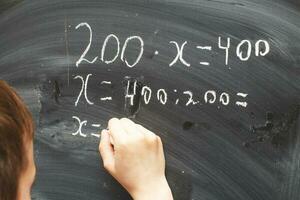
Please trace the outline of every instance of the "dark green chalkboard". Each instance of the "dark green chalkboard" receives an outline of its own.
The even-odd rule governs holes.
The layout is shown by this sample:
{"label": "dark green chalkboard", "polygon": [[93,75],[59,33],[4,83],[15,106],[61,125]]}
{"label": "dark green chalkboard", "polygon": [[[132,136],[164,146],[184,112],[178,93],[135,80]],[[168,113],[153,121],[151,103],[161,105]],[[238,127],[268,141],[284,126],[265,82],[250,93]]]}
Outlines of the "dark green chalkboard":
{"label": "dark green chalkboard", "polygon": [[[32,199],[53,200],[124,200],[130,198],[117,182],[103,169],[97,149],[99,131],[107,126],[108,118],[130,116],[136,121],[160,135],[164,143],[167,162],[167,176],[176,200],[300,200],[300,137],[299,133],[300,73],[300,6],[297,0],[147,0],[143,1],[129,0],[26,0],[22,1],[0,1],[0,77],[16,87],[32,111],[36,120],[35,153],[38,172]],[[134,107],[128,107],[130,95],[126,97],[126,91],[133,96]],[[86,54],[80,59],[86,49]]]}

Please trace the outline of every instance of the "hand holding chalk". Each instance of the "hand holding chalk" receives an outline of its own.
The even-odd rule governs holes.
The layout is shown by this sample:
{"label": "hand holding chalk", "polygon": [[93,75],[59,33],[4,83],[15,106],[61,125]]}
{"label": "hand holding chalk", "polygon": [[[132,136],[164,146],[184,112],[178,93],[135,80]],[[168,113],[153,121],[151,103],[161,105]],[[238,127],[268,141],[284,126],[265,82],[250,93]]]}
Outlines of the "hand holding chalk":
{"label": "hand holding chalk", "polygon": [[165,176],[165,161],[162,142],[160,138],[156,135],[142,126],[137,124],[126,118],[118,119],[114,118],[108,121],[108,130],[103,130],[99,147],[100,153],[102,157],[104,167],[130,194],[135,200],[172,200],[173,197]]}

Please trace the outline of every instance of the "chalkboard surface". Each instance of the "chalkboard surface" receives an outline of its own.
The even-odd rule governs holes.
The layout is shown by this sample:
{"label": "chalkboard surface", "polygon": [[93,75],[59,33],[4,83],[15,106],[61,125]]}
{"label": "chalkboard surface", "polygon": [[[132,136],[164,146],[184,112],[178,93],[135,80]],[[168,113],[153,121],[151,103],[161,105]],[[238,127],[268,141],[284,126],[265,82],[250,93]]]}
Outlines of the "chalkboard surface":
{"label": "chalkboard surface", "polygon": [[130,198],[117,182],[103,169],[97,149],[100,129],[106,128],[108,118],[128,116],[161,136],[164,143],[167,162],[167,176],[176,200],[300,200],[300,125],[299,114],[300,92],[300,5],[298,0],[146,0],[142,1],[132,0],[39,0],[9,1],[1,0],[0,8],[0,77],[16,87],[30,108],[36,120],[35,153],[38,171],[32,199],[53,200],[124,200]]}

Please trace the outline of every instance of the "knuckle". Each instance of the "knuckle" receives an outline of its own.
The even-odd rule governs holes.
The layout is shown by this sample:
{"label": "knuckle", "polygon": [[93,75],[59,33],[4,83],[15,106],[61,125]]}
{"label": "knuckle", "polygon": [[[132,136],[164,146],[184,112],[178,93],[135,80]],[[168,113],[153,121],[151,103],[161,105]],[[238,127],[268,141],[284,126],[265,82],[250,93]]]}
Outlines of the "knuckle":
{"label": "knuckle", "polygon": [[138,124],[136,124],[137,127],[141,129],[144,128],[142,125]]}
{"label": "knuckle", "polygon": [[126,118],[122,118],[121,117],[120,122],[123,126],[126,126],[128,124],[128,120],[127,122]]}
{"label": "knuckle", "polygon": [[110,125],[119,120],[118,118],[112,118],[108,121],[108,125],[109,123]]}
{"label": "knuckle", "polygon": [[138,135],[140,136],[136,136],[135,140],[138,142],[148,141],[147,140],[147,138],[143,135]]}
{"label": "knuckle", "polygon": [[121,123],[126,124],[130,123],[130,120],[127,118],[122,118],[120,119]]}
{"label": "knuckle", "polygon": [[161,145],[161,141],[159,137],[156,137],[156,145],[159,146]]}
{"label": "knuckle", "polygon": [[128,141],[128,142],[132,143],[136,143],[142,141],[143,138],[142,137],[138,135],[133,135],[135,136],[131,136]]}
{"label": "knuckle", "polygon": [[156,136],[157,140],[156,138],[158,145],[162,147],[163,145],[162,141],[160,136]]}
{"label": "knuckle", "polygon": [[162,141],[160,136],[156,136],[158,142],[159,140],[160,144]]}
{"label": "knuckle", "polygon": [[128,120],[128,119],[124,117],[119,120],[124,122]]}
{"label": "knuckle", "polygon": [[146,141],[150,144],[154,144],[155,143],[157,139],[155,135],[147,135],[146,137]]}

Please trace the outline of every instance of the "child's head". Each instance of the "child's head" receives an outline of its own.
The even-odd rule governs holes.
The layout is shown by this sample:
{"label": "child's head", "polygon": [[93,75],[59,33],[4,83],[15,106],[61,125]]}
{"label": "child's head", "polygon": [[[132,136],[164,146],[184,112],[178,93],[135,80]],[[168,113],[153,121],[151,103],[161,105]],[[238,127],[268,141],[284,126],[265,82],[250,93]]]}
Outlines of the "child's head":
{"label": "child's head", "polygon": [[30,113],[16,92],[7,84],[4,81],[0,80],[0,200],[26,199],[30,198],[30,189],[34,180],[35,172],[35,166],[33,156],[33,143],[34,127],[32,117]]}

